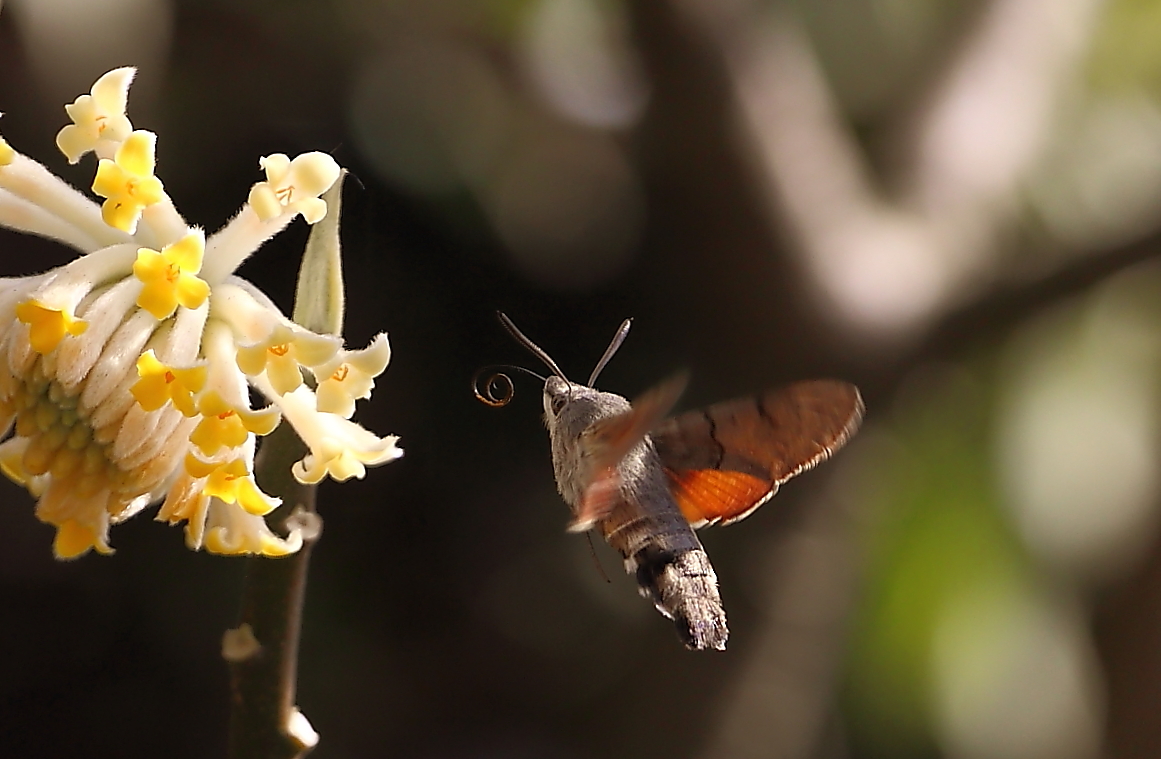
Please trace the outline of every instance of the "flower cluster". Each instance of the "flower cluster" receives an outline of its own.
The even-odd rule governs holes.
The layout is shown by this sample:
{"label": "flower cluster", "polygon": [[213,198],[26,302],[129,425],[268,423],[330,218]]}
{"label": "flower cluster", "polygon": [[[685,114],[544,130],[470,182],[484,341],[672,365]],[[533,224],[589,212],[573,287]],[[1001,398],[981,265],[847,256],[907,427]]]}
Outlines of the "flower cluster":
{"label": "flower cluster", "polygon": [[[311,225],[327,215],[327,203],[319,197],[335,183],[341,171],[331,156],[320,153],[262,158],[266,179],[254,185],[242,210],[211,238],[182,220],[154,171],[156,134],[134,129],[125,112],[133,68],[111,70],[65,110],[73,121],[58,133],[57,145],[72,164],[91,151],[99,159],[92,191],[105,200],[100,207],[0,138],[0,225],[58,240],[83,253],[69,264],[36,276],[0,280],[0,438],[0,471],[38,498],[36,516],[56,528],[55,555],[71,559],[92,549],[109,554],[108,527],[161,500],[158,519],[185,525],[188,546],[225,554],[254,553],[274,556],[295,552],[303,535],[277,536],[262,518],[280,503],[262,491],[253,474],[257,437],[269,434],[285,418],[310,449],[292,472],[303,483],[363,476],[366,468],[401,456],[394,437],[378,437],[350,420],[356,400],[369,397],[374,378],[384,370],[391,354],[385,334],[360,351],[345,350],[339,337],[311,332],[288,319],[256,286],[232,274],[250,254],[300,214]],[[251,387],[270,404],[252,408]]]}

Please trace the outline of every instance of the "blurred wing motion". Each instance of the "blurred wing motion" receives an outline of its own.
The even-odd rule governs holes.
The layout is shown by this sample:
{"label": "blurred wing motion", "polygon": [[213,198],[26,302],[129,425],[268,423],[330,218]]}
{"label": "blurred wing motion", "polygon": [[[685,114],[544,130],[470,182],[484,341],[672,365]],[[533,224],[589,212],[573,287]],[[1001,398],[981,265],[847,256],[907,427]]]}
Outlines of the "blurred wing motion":
{"label": "blurred wing motion", "polygon": [[593,461],[593,478],[584,495],[573,521],[569,526],[569,531],[582,532],[591,528],[595,522],[607,516],[617,502],[615,497],[621,486],[618,466],[631,449],[665,418],[684,390],[689,376],[683,373],[672,377],[636,399],[629,410],[593,423],[581,436],[581,445]]}
{"label": "blurred wing motion", "polygon": [[754,396],[725,402],[668,419],[650,433],[657,451],[671,483],[673,494],[685,518],[695,527],[718,523],[728,524],[746,517],[776,492],[782,483],[823,461],[844,445],[857,430],[865,408],[856,386],[840,381],[820,380],[797,383]]}

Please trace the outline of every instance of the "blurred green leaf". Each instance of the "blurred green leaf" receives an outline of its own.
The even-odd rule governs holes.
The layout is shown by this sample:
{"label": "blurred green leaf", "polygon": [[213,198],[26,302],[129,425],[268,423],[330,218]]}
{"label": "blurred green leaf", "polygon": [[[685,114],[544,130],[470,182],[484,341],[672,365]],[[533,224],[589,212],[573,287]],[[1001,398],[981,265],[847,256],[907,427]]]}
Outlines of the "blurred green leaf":
{"label": "blurred green leaf", "polygon": [[855,624],[847,694],[856,741],[889,756],[906,756],[930,750],[932,648],[937,626],[950,607],[965,596],[1005,592],[1013,583],[1022,583],[1028,572],[1022,549],[998,510],[990,464],[989,402],[977,381],[960,368],[940,369],[904,389],[895,429],[897,445],[874,467],[880,478],[870,499],[878,523],[872,531],[865,600]]}
{"label": "blurred green leaf", "polygon": [[1161,45],[1157,44],[1161,36],[1161,3],[1156,0],[1113,0],[1108,5],[1094,37],[1089,66],[1089,78],[1094,87],[1101,89],[1147,88],[1155,96],[1161,96]]}

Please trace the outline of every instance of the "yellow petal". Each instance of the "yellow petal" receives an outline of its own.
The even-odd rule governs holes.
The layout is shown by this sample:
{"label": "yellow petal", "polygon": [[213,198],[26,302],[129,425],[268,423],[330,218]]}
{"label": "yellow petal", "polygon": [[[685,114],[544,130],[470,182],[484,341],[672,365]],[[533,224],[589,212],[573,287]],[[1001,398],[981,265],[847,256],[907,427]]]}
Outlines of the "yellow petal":
{"label": "yellow petal", "polygon": [[139,295],[136,302],[139,307],[147,311],[159,320],[164,320],[171,316],[176,310],[178,302],[174,287],[164,280],[159,281],[155,280],[146,284]]}
{"label": "yellow petal", "polygon": [[142,377],[130,388],[130,392],[144,411],[154,411],[163,407],[171,400],[170,391],[163,376]]}
{"label": "yellow petal", "polygon": [[186,235],[182,238],[164,249],[165,256],[169,262],[177,265],[181,271],[195,274],[199,272],[202,264],[205,246],[204,235],[201,231],[197,230]]}
{"label": "yellow petal", "polygon": [[156,176],[148,176],[139,179],[132,188],[132,194],[136,201],[142,206],[147,206],[152,205],[160,201],[164,196],[164,190],[162,182]]}
{"label": "yellow petal", "polygon": [[199,402],[199,410],[203,415],[212,416],[230,412],[233,410],[230,404],[215,390],[211,390],[202,397]]}
{"label": "yellow petal", "polygon": [[97,171],[91,188],[94,193],[102,197],[109,198],[121,194],[127,182],[127,178],[124,169],[112,160],[102,158],[98,163]]}
{"label": "yellow petal", "polygon": [[156,251],[146,248],[139,248],[137,258],[133,265],[133,272],[136,277],[143,282],[149,282],[164,278],[168,270],[167,264],[163,255]]}
{"label": "yellow petal", "polygon": [[155,167],[155,154],[156,134],[145,130],[136,130],[126,138],[115,154],[115,163],[129,172],[142,177],[152,175]]}
{"label": "yellow petal", "polygon": [[249,474],[244,462],[239,459],[235,459],[226,464],[219,466],[210,474],[204,487],[204,492],[208,495],[218,498],[226,503],[232,504],[236,502],[238,493],[238,483]]}
{"label": "yellow petal", "polygon": [[200,392],[204,386],[208,375],[208,367],[204,364],[186,368],[176,368],[171,370],[182,384],[193,392]]}
{"label": "yellow petal", "polygon": [[220,433],[223,444],[227,447],[231,448],[235,448],[243,445],[250,435],[241,419],[236,412],[232,412],[224,417],[218,417],[220,421]]}
{"label": "yellow petal", "polygon": [[180,387],[176,388],[170,387],[170,395],[173,405],[187,418],[194,417],[197,413],[196,406],[191,389],[183,383]]}
{"label": "yellow petal", "polygon": [[266,350],[264,345],[259,344],[257,345],[239,347],[236,354],[236,362],[240,370],[248,376],[255,376],[261,373],[265,369],[266,357]]}
{"label": "yellow petal", "polygon": [[268,435],[278,426],[281,420],[281,415],[277,409],[271,407],[258,411],[249,411],[240,409],[236,411],[246,430],[260,436]]}
{"label": "yellow petal", "polygon": [[267,536],[262,536],[262,543],[260,551],[261,555],[274,558],[286,556],[295,553],[301,548],[302,542],[301,536],[297,541],[287,541],[277,540]]}
{"label": "yellow petal", "polygon": [[6,448],[0,456],[0,471],[13,482],[22,486],[26,485],[31,475],[25,469],[23,465],[23,450],[16,448]]}
{"label": "yellow petal", "polygon": [[218,465],[202,461],[192,454],[187,454],[184,464],[185,468],[189,475],[195,479],[201,479],[206,477],[216,469]]}
{"label": "yellow petal", "polygon": [[86,553],[97,544],[96,535],[92,529],[74,520],[68,520],[57,527],[53,548],[55,556],[59,559],[71,559],[76,558]]}
{"label": "yellow petal", "polygon": [[110,226],[130,234],[135,233],[141,210],[137,204],[126,203],[118,199],[108,199],[102,205],[102,219]]}
{"label": "yellow petal", "polygon": [[159,408],[169,401],[187,417],[196,415],[193,399],[193,394],[201,391],[207,379],[208,369],[204,364],[192,367],[178,369],[167,366],[158,360],[151,349],[140,356],[136,364],[138,375],[142,378],[129,389],[144,410],[149,411]]}
{"label": "yellow petal", "polygon": [[87,323],[57,309],[51,309],[34,300],[28,300],[19,304],[16,309],[17,318],[22,322],[27,323],[30,328],[30,343],[34,351],[43,354],[51,352],[60,342],[67,333],[76,336],[82,334],[87,328]]}
{"label": "yellow petal", "polygon": [[209,284],[196,276],[183,274],[178,280],[174,289],[176,300],[183,306],[190,309],[199,308],[211,292]]}
{"label": "yellow petal", "polygon": [[266,495],[260,490],[252,478],[238,479],[237,492],[238,504],[246,511],[257,516],[262,516],[272,511],[280,505],[280,500]]}
{"label": "yellow petal", "polygon": [[[188,368],[175,368],[169,369],[176,377],[175,387],[171,386],[174,404],[186,417],[192,417],[197,413],[193,406],[192,394],[200,393],[204,387],[208,377],[208,367],[206,363]],[[177,390],[181,390],[180,395]]]}
{"label": "yellow petal", "polygon": [[139,377],[156,376],[162,376],[169,368],[157,358],[155,353],[151,348],[140,355],[136,363],[136,367]]}
{"label": "yellow petal", "polygon": [[230,414],[224,418],[220,414],[204,415],[188,438],[190,442],[197,446],[204,454],[212,456],[224,447],[235,447],[242,444],[248,438],[244,427],[234,414]]}
{"label": "yellow petal", "polygon": [[151,411],[161,408],[170,400],[170,394],[163,375],[143,376],[130,388],[130,392],[144,411]]}

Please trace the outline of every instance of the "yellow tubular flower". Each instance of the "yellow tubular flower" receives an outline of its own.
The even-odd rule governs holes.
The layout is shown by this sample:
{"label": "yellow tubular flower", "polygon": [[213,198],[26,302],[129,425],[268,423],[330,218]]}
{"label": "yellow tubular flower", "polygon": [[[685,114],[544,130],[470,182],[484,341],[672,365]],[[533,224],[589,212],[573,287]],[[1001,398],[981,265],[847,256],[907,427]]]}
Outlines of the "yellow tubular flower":
{"label": "yellow tubular flower", "polygon": [[29,325],[29,339],[32,349],[40,354],[49,353],[57,347],[66,334],[76,336],[84,333],[88,324],[83,320],[77,319],[63,310],[51,308],[35,300],[21,302],[16,308],[16,316],[19,321]]}
{"label": "yellow tubular flower", "polygon": [[231,406],[215,391],[209,391],[199,401],[198,408],[201,418],[189,440],[208,456],[214,455],[222,448],[235,448],[241,446],[252,435],[265,436],[274,430],[280,421],[280,413],[275,409],[268,409],[257,412]]}
{"label": "yellow tubular flower", "polygon": [[91,547],[96,546],[101,553],[112,553],[106,545],[101,545],[95,530],[86,525],[74,520],[66,520],[58,528],[53,547],[56,556],[63,559],[70,559],[75,558],[87,552]]}
{"label": "yellow tubular flower", "polygon": [[5,140],[0,136],[0,168],[11,163],[15,156],[15,152]]}
{"label": "yellow tubular flower", "polygon": [[107,224],[130,234],[135,233],[138,221],[144,208],[160,201],[164,196],[163,184],[154,174],[156,136],[150,132],[139,130],[132,133],[117,149],[114,159],[101,159],[92,188],[93,192],[107,199],[102,206],[102,216]]}
{"label": "yellow tubular flower", "polygon": [[[335,409],[347,413],[344,400],[365,397],[387,358],[385,338],[363,351],[343,351],[341,338],[313,333],[287,319],[258,288],[232,274],[238,265],[297,214],[317,221],[326,210],[319,196],[338,177],[338,164],[322,153],[267,159],[267,181],[253,191],[259,205],[272,200],[278,217],[265,223],[244,207],[225,229],[208,238],[182,221],[153,172],[155,135],[132,129],[124,113],[132,69],[120,69],[106,75],[67,109],[74,123],[58,133],[58,145],[72,161],[93,150],[100,159],[92,189],[107,200],[100,208],[28,157],[16,154],[0,139],[0,184],[33,213],[0,217],[27,232],[74,241],[82,254],[69,264],[35,276],[0,280],[0,472],[37,498],[36,517],[57,528],[53,548],[57,558],[72,559],[91,551],[110,554],[109,528],[160,501],[159,520],[185,524],[186,545],[217,553],[280,556],[299,550],[305,537],[301,525],[280,538],[263,519],[280,501],[264,493],[253,475],[258,438],[271,432],[286,415],[312,452],[293,469],[303,479],[362,477],[365,467],[399,457],[394,437],[381,438],[320,406],[313,392],[301,385],[304,371],[325,377]],[[266,408],[250,408],[251,388],[276,404]],[[58,230],[72,225],[86,234],[61,235]],[[110,234],[88,234],[97,227]]]}
{"label": "yellow tubular flower", "polygon": [[139,380],[131,386],[130,392],[145,411],[156,411],[171,402],[184,416],[193,417],[197,412],[193,397],[204,388],[207,376],[207,368],[204,364],[187,368],[178,368],[167,366],[158,360],[153,350],[148,350],[138,358],[136,364]]}
{"label": "yellow tubular flower", "polygon": [[187,455],[185,462],[185,469],[193,478],[207,480],[202,491],[208,496],[218,498],[228,504],[239,503],[248,513],[260,516],[267,514],[279,505],[280,501],[263,494],[253,480],[245,462],[240,459],[233,459],[227,462],[205,462],[192,455]]}
{"label": "yellow tubular flower", "polygon": [[144,285],[136,304],[153,314],[157,319],[165,319],[172,315],[179,305],[192,309],[200,307],[210,294],[210,285],[195,275],[200,271],[205,247],[204,234],[199,230],[195,230],[171,245],[164,247],[160,252],[145,248],[140,249],[133,270],[134,274]]}

